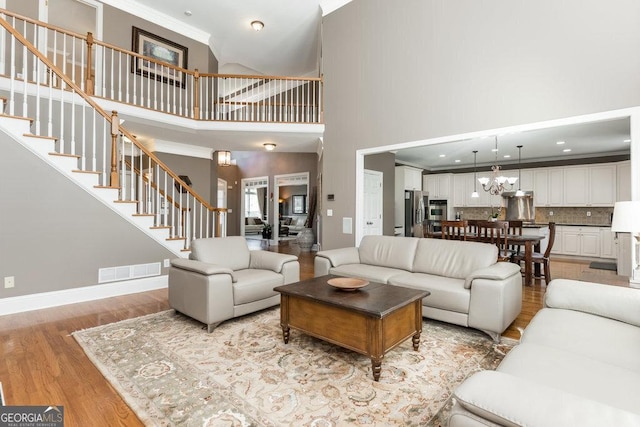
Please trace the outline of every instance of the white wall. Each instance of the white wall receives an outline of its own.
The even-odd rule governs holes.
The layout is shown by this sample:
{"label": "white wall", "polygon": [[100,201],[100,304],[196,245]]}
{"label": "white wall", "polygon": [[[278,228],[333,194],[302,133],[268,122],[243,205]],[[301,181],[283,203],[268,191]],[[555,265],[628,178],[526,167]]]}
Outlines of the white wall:
{"label": "white wall", "polygon": [[323,218],[323,249],[354,244],[354,235],[342,234],[342,217],[355,217],[355,150],[417,140],[635,106],[640,104],[640,3],[636,0],[562,0],[519,1],[509,0],[405,0],[399,3],[381,0],[355,0],[323,18],[323,66],[325,82],[325,115],[326,129],[324,138],[323,195],[335,193],[334,216]]}

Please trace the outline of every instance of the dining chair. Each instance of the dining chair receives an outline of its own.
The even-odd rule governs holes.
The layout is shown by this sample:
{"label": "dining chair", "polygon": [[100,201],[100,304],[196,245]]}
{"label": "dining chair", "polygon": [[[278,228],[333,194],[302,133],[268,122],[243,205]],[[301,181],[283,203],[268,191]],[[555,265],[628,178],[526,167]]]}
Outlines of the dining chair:
{"label": "dining chair", "polygon": [[[508,220],[509,226],[508,231],[509,235],[517,235],[522,236],[523,230],[523,220]],[[514,245],[509,245],[509,249],[513,257],[514,256],[521,252],[521,245],[516,244]]]}
{"label": "dining chair", "polygon": [[468,222],[465,220],[461,220],[449,221],[445,220],[441,222],[442,227],[442,231],[441,238],[449,240],[460,240],[467,241],[467,232]]}
{"label": "dining chair", "polygon": [[509,223],[506,221],[478,221],[477,226],[477,241],[494,244],[498,247],[498,261],[511,261],[511,254],[508,248],[508,235]]}
{"label": "dining chair", "polygon": [[[551,281],[550,268],[550,255],[555,240],[556,228],[556,224],[553,222],[549,222],[549,229],[548,244],[544,253],[536,252],[532,252],[532,262],[534,263],[542,264],[543,268],[541,272],[541,276],[537,276],[534,278],[541,279],[543,278],[547,284]],[[524,253],[518,253],[511,258],[513,262],[520,264],[525,259]]]}
{"label": "dining chair", "polygon": [[481,220],[473,220],[469,219],[471,220],[467,220],[468,226],[468,230],[469,234],[473,235],[477,235],[478,231],[478,222]]}

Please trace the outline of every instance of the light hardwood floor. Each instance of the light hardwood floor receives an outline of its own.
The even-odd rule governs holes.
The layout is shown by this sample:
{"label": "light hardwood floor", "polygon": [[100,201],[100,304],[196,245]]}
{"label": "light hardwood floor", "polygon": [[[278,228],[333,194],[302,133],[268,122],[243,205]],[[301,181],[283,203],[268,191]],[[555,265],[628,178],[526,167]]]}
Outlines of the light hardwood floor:
{"label": "light hardwood floor", "polygon": [[[114,322],[168,309],[166,289],[142,293],[12,315],[0,316],[0,378],[8,405],[65,405],[65,426],[141,426],[141,422],[87,358],[70,334],[74,331]],[[551,266],[552,276],[624,286],[628,286],[627,280],[611,271],[590,269],[588,263],[553,259]],[[519,327],[524,328],[533,316],[542,306],[546,285],[537,280],[534,286],[524,288],[522,313],[503,336],[519,339]],[[313,277],[313,253],[301,253],[295,244],[284,244],[268,249],[298,255],[301,265],[301,278]],[[261,242],[249,242],[253,248],[259,248]]]}

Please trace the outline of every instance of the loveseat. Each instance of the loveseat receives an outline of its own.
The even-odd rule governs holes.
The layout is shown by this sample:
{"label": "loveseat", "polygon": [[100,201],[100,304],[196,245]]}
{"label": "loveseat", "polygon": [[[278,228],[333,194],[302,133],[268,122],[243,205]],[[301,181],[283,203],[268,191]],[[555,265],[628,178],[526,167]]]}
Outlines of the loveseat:
{"label": "loveseat", "polygon": [[522,305],[522,280],[519,266],[506,262],[497,262],[498,248],[493,244],[439,239],[369,235],[364,237],[359,246],[317,252],[314,263],[316,277],[329,274],[350,277],[357,277],[373,281],[429,291],[430,295],[423,299],[423,316],[484,331],[498,342],[502,333],[520,313]]}
{"label": "loveseat", "polygon": [[519,344],[508,353],[495,371],[482,371],[468,378],[454,392],[455,403],[449,419],[449,427],[514,426],[613,427],[640,426],[640,290],[565,279],[555,279],[548,285],[543,309],[536,314],[524,331]]}
{"label": "loveseat", "polygon": [[264,225],[265,225],[262,219],[258,217],[245,217],[245,223],[244,234],[258,234],[262,233]]}
{"label": "loveseat", "polygon": [[306,221],[307,217],[306,216],[297,216],[287,217],[287,220],[285,224],[288,228],[288,234],[297,234],[305,228]]}
{"label": "loveseat", "polygon": [[230,237],[197,239],[191,242],[191,252],[188,259],[172,259],[169,272],[168,294],[170,307],[207,325],[210,332],[222,321],[280,304],[280,294],[272,290],[274,287],[299,281],[299,263],[296,256],[260,250],[249,250],[245,238],[238,236]]}

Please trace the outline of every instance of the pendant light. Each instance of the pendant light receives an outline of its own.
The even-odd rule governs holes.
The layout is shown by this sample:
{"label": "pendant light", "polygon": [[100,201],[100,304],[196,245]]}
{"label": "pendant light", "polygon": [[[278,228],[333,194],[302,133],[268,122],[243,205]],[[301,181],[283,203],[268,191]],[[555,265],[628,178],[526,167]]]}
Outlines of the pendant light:
{"label": "pendant light", "polygon": [[477,161],[476,163],[477,157],[477,150],[475,150],[473,151],[474,155],[474,190],[471,196],[473,198],[478,198],[479,196],[478,192],[477,191],[477,184],[478,180],[477,179],[476,171]]}
{"label": "pendant light", "polygon": [[518,178],[518,189],[515,194],[516,197],[521,197],[525,195],[523,191],[521,189],[521,151],[522,145],[518,145],[517,147],[519,151],[518,160],[518,168],[519,166],[518,173],[519,173]]}

